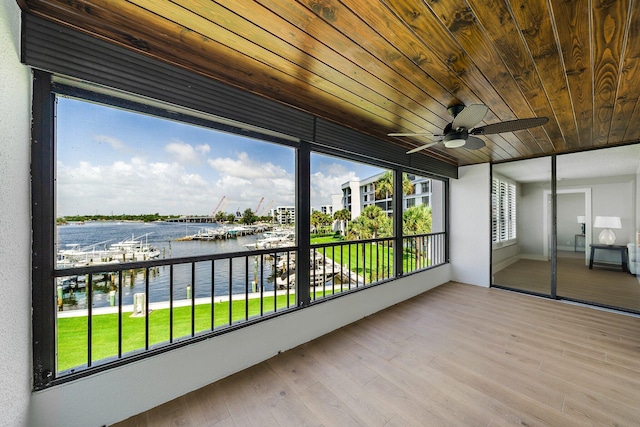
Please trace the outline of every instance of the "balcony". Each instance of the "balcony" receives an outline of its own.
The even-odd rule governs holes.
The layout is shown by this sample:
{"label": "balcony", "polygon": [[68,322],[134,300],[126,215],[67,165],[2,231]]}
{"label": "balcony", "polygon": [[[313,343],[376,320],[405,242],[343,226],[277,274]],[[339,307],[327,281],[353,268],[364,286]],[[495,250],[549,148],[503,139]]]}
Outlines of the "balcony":
{"label": "balcony", "polygon": [[[309,263],[308,303],[303,300],[298,286],[299,250],[296,246],[207,255],[128,262],[115,262],[103,257],[96,265],[55,269],[54,273],[57,299],[56,334],[55,338],[56,368],[52,381],[60,383],[210,338],[323,301],[386,282],[396,277],[394,245],[402,240],[402,270],[405,274],[425,270],[446,263],[445,232],[405,237],[401,239],[383,238],[312,245],[310,256],[299,262]],[[101,257],[98,252],[80,254],[85,257]]]}
{"label": "balcony", "polygon": [[638,425],[640,374],[638,355],[640,319],[632,317],[494,289],[487,289],[450,282],[224,379],[122,422],[116,426],[197,425],[481,425]]}

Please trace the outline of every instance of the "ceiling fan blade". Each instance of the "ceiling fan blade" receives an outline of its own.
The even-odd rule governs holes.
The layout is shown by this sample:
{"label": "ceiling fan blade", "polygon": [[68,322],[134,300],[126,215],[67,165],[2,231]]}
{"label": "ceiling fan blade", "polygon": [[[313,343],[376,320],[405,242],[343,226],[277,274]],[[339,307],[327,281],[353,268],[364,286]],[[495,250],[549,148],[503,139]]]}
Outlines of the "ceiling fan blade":
{"label": "ceiling fan blade", "polygon": [[406,152],[406,154],[410,154],[426,149],[438,144],[439,141],[435,141],[437,142],[431,142],[431,143],[420,146]]}
{"label": "ceiling fan blade", "polygon": [[464,148],[470,150],[477,150],[482,148],[485,147],[485,142],[481,139],[473,136],[469,136],[465,144],[462,148]]}
{"label": "ceiling fan blade", "polygon": [[389,136],[400,137],[411,136],[433,136],[433,134],[431,133],[390,133],[386,135]]}
{"label": "ceiling fan blade", "polygon": [[533,118],[519,119],[508,121],[491,124],[471,130],[469,133],[473,135],[483,135],[517,131],[539,126],[546,124],[550,120],[546,117],[535,117]]}
{"label": "ceiling fan blade", "polygon": [[466,107],[458,114],[455,117],[451,125],[452,129],[456,129],[461,128],[470,129],[482,121],[488,111],[488,106],[481,104],[474,104]]}

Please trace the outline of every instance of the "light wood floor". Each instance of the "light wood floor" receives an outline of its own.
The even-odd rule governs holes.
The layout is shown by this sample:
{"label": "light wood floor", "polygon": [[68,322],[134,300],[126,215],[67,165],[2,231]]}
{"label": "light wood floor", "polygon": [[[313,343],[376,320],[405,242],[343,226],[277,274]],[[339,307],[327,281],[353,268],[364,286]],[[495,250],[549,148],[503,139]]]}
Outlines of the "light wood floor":
{"label": "light wood floor", "polygon": [[[604,268],[595,266],[591,270],[585,264],[582,253],[580,258],[565,256],[558,258],[558,267],[557,292],[559,296],[616,307],[640,311],[640,278],[617,269]],[[551,268],[551,262],[522,259],[504,269],[494,274],[493,284],[544,294],[550,294]]]}
{"label": "light wood floor", "polygon": [[510,425],[531,426],[640,425],[640,318],[622,315],[496,289],[488,289],[455,283],[449,283],[378,313],[218,382],[123,422],[117,426],[437,426],[493,426]]}

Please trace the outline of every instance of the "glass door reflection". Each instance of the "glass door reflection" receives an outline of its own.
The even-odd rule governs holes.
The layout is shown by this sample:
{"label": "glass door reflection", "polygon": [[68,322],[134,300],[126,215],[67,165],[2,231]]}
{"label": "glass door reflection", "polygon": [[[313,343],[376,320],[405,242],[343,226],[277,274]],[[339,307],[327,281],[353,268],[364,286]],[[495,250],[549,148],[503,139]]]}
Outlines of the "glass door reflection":
{"label": "glass door reflection", "polygon": [[[640,208],[640,192],[638,177],[640,166],[640,144],[557,156],[557,225],[558,246],[557,269],[557,297],[626,310],[640,311],[640,284],[637,277],[638,219]],[[585,243],[583,248],[579,243],[583,238]]]}
{"label": "glass door reflection", "polygon": [[552,222],[551,197],[551,157],[492,165],[492,285],[514,289],[541,295],[551,295],[551,226]]}

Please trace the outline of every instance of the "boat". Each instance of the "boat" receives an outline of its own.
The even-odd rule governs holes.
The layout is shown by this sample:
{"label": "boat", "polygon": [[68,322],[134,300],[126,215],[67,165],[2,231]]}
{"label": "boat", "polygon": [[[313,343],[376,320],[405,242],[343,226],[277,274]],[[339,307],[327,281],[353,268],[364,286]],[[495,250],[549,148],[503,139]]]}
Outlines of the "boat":
{"label": "boat", "polygon": [[151,232],[139,237],[132,236],[130,239],[126,239],[112,244],[108,247],[106,245],[110,240],[105,241],[82,247],[78,244],[68,244],[66,249],[58,251],[56,264],[57,268],[69,268],[93,265],[110,264],[122,262],[144,261],[160,257],[160,251],[148,243],[148,236]]}
{"label": "boat", "polygon": [[147,233],[139,237],[132,235],[131,239],[127,239],[111,245],[109,250],[114,259],[120,262],[127,262],[144,261],[157,258],[160,256],[160,251],[155,247],[151,246],[148,242],[148,235],[153,233]]}
{"label": "boat", "polygon": [[295,246],[295,232],[290,230],[275,230],[262,233],[263,238],[257,240],[253,243],[244,245],[250,249],[262,249],[283,248]]}
{"label": "boat", "polygon": [[112,252],[105,246],[110,240],[109,240],[82,247],[78,244],[70,244],[66,245],[67,249],[60,250],[57,255],[57,260],[56,264],[58,268],[67,268],[91,265],[98,264],[102,264],[114,262]]}

